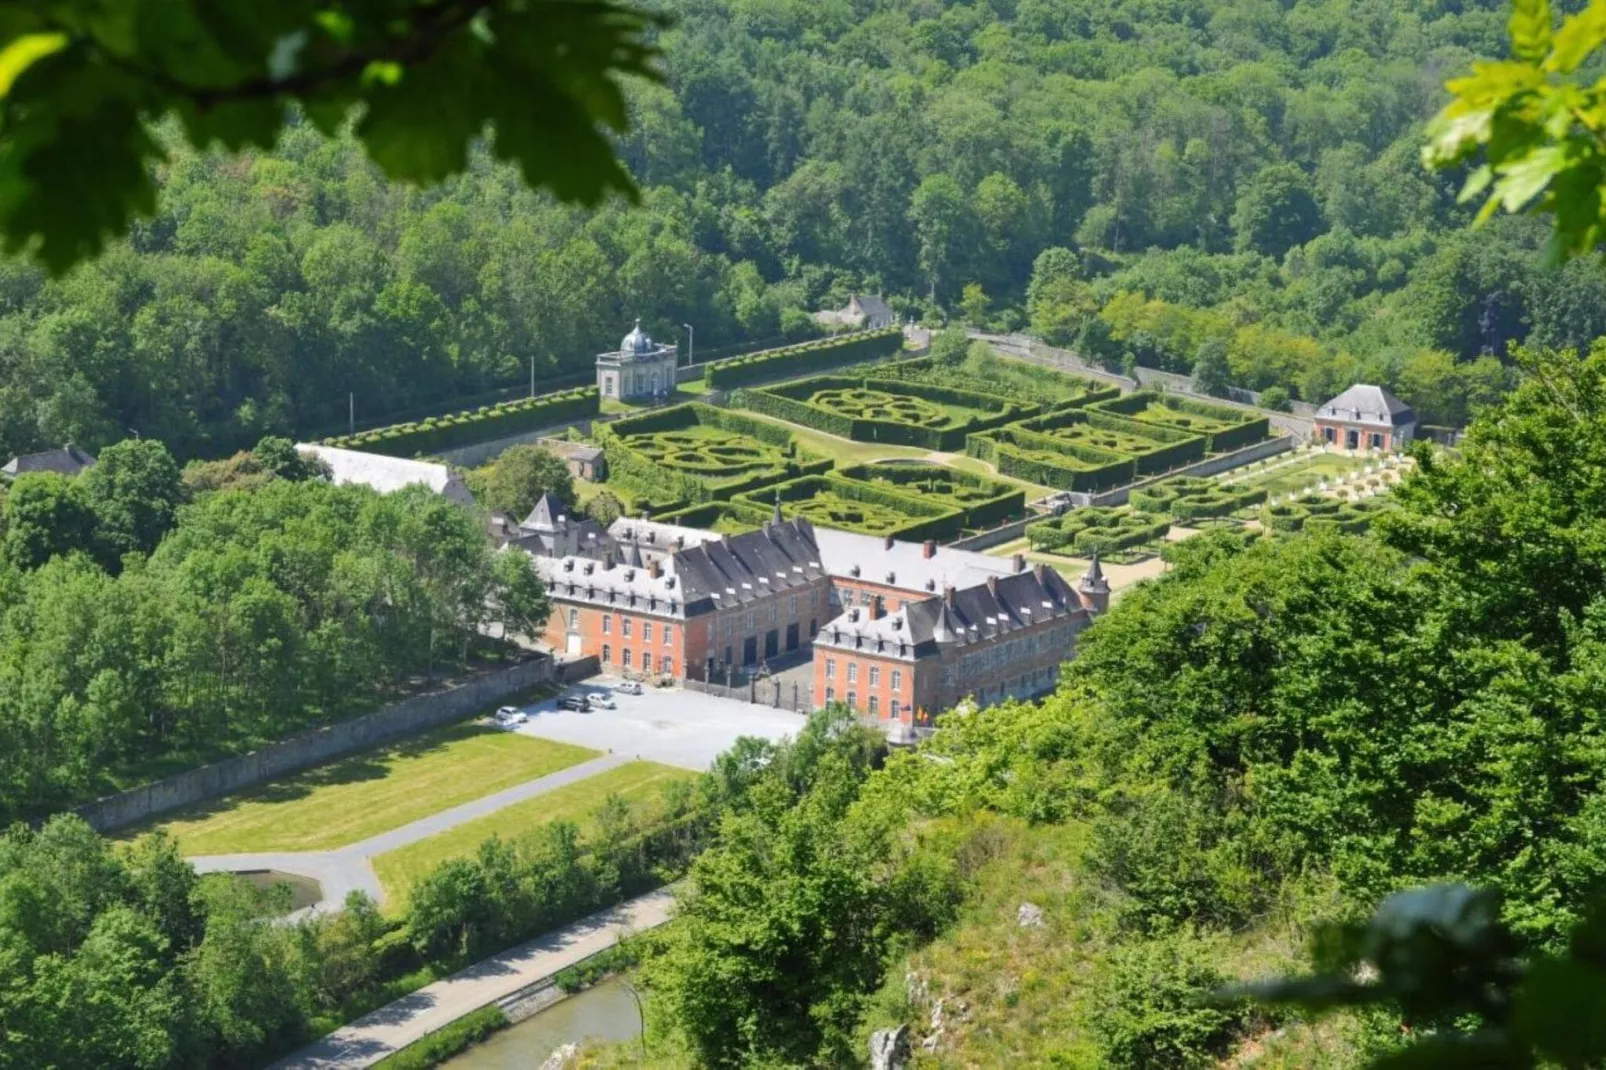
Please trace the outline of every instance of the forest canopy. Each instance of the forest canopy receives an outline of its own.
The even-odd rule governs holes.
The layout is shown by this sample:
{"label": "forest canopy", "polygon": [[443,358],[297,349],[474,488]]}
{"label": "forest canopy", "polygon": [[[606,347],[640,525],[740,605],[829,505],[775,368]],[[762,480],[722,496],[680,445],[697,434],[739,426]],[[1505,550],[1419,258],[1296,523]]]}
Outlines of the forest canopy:
{"label": "forest canopy", "polygon": [[1188,374],[1205,341],[1227,344],[1232,384],[1317,401],[1358,378],[1390,385],[1434,422],[1455,423],[1509,387],[1512,344],[1586,347],[1606,329],[1606,277],[1584,265],[1544,268],[1545,224],[1516,218],[1467,236],[1458,175],[1422,169],[1423,124],[1445,101],[1444,78],[1506,51],[1504,3],[1422,4],[1313,0],[1284,5],[1200,0],[1158,8],[1138,2],[943,4],[912,0],[808,5],[702,0],[674,7],[674,25],[657,33],[667,84],[627,83],[631,128],[613,143],[642,193],[637,209],[612,200],[593,211],[562,205],[480,150],[463,174],[426,190],[390,183],[350,132],[328,137],[294,115],[272,149],[231,155],[190,151],[177,127],[153,128],[164,149],[154,213],[96,261],[53,281],[20,261],[0,264],[0,454],[73,441],[94,448],[135,431],[165,440],[179,458],[225,456],[269,433],[303,436],[342,428],[350,394],[365,424],[527,384],[533,362],[540,389],[579,379],[639,314],[653,336],[672,340],[693,324],[700,350],[808,334],[812,309],[841,306],[850,292],[883,292],[903,314],[1033,331],[1115,366],[1130,360]]}

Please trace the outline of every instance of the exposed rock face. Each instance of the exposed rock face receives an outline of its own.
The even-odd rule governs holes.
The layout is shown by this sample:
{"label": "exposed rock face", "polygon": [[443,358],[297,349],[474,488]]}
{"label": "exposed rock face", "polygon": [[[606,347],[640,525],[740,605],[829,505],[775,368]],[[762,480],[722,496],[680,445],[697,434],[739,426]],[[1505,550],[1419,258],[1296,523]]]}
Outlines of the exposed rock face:
{"label": "exposed rock face", "polygon": [[909,1040],[909,1029],[907,1025],[900,1025],[892,1029],[879,1030],[873,1033],[870,1039],[870,1070],[905,1070],[911,1055]]}
{"label": "exposed rock face", "polygon": [[1026,928],[1043,927],[1045,923],[1043,911],[1040,907],[1029,902],[1023,902],[1018,909],[1017,918],[1019,927]]}
{"label": "exposed rock face", "polygon": [[540,1066],[540,1070],[565,1070],[570,1067],[578,1053],[578,1044],[570,1043],[557,1048]]}

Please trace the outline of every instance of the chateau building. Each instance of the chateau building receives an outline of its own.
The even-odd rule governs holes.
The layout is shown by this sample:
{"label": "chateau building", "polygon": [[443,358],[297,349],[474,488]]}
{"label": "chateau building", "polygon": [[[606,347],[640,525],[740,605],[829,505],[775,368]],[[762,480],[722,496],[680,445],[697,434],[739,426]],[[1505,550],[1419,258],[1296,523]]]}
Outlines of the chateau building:
{"label": "chateau building", "polygon": [[0,477],[9,480],[20,475],[41,472],[51,472],[70,477],[76,476],[95,464],[97,460],[93,454],[69,443],[58,449],[22,455],[13,458],[0,468]]}
{"label": "chateau building", "polygon": [[705,679],[727,665],[750,666],[806,647],[829,614],[829,579],[821,565],[812,525],[802,519],[765,523],[760,530],[707,541],[646,558],[637,544],[624,546],[622,556],[614,543],[599,558],[575,555],[534,557],[554,607],[544,638],[557,652],[597,656],[605,670]]}
{"label": "chateau building", "polygon": [[1096,557],[1075,590],[1054,570],[1040,564],[962,588],[946,585],[940,595],[904,601],[900,609],[888,611],[877,594],[869,606],[853,606],[826,625],[815,639],[813,696],[816,706],[838,701],[884,724],[893,738],[906,738],[912,729],[929,726],[931,716],[969,696],[983,706],[1008,698],[1029,698],[1054,688],[1061,664],[1073,656],[1076,634],[1108,606],[1109,588]]}
{"label": "chateau building", "polygon": [[678,346],[657,344],[643,331],[638,318],[634,329],[622,339],[619,350],[601,354],[596,358],[597,384],[601,397],[624,400],[649,399],[665,396],[674,391],[678,352]]}

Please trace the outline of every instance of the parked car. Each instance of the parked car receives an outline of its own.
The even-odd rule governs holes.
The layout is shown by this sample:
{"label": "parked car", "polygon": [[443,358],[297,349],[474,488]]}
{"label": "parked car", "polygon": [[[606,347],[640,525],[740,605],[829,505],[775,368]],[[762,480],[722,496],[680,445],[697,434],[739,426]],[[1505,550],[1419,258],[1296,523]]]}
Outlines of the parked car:
{"label": "parked car", "polygon": [[590,712],[591,704],[585,695],[566,695],[558,701],[560,708],[577,712]]}
{"label": "parked car", "polygon": [[599,708],[610,709],[616,709],[616,703],[612,696],[604,692],[594,692],[586,696],[591,706]]}
{"label": "parked car", "polygon": [[636,681],[630,680],[622,683],[618,686],[616,690],[621,693],[633,695],[641,695],[643,691],[642,685]]}
{"label": "parked car", "polygon": [[495,716],[498,723],[506,726],[527,723],[528,715],[522,710],[512,707],[504,706],[497,710]]}

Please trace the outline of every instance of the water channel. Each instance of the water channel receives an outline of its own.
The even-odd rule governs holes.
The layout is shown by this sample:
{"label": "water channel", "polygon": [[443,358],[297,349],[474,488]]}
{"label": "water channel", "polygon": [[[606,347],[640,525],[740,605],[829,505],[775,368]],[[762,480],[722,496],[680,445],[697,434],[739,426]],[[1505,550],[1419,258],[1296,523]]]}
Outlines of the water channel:
{"label": "water channel", "polygon": [[585,1040],[622,1041],[640,1036],[641,1024],[635,999],[620,981],[610,980],[574,995],[492,1036],[485,1042],[440,1065],[445,1070],[529,1070],[536,1067],[560,1046]]}

